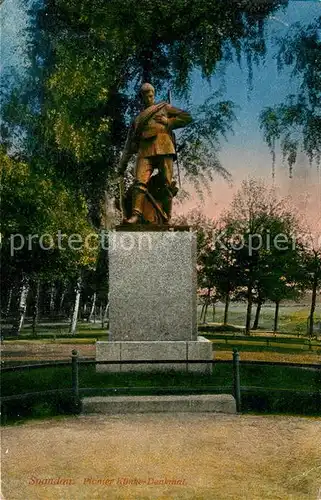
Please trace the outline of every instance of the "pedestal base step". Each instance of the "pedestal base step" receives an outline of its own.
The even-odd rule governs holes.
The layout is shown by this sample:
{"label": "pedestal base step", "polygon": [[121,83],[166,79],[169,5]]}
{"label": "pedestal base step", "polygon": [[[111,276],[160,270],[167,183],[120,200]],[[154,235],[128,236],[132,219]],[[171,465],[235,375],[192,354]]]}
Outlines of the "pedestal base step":
{"label": "pedestal base step", "polygon": [[101,397],[87,397],[82,400],[82,414],[89,414],[96,413],[103,414],[149,413],[172,412],[191,412],[196,413],[208,412],[234,414],[236,413],[236,403],[234,397],[228,394],[216,394],[214,395],[191,395],[187,396],[183,395],[153,396],[123,396]]}
{"label": "pedestal base step", "polygon": [[[107,342],[103,341],[96,342],[96,360],[99,361],[143,361],[154,361],[170,360],[174,363],[160,363],[151,364],[147,363],[143,364],[136,363],[130,364],[102,364],[96,365],[96,372],[152,372],[157,371],[165,372],[169,370],[212,374],[212,363],[188,363],[188,361],[196,360],[213,361],[212,343],[204,337],[199,336],[196,341],[130,341],[126,342],[112,341]],[[176,360],[183,361],[185,363],[175,363]]]}

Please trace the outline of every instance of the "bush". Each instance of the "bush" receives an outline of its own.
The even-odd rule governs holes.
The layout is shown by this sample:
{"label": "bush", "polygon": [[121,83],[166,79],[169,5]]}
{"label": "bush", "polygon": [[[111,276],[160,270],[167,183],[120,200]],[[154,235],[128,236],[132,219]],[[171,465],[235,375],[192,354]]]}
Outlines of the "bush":
{"label": "bush", "polygon": [[310,392],[269,389],[253,390],[249,389],[242,392],[242,412],[276,413],[302,415],[321,415],[321,392]]}
{"label": "bush", "polygon": [[46,418],[61,415],[70,415],[79,413],[79,406],[73,404],[70,394],[60,393],[56,393],[56,394],[29,396],[25,398],[2,403],[1,408],[1,424],[3,425],[21,421],[31,418]]}

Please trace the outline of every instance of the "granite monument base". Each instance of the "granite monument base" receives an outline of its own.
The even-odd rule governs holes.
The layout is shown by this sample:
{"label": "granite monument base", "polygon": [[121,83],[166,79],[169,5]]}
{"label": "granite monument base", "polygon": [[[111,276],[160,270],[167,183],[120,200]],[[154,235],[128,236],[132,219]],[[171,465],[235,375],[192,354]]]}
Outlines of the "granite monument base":
{"label": "granite monument base", "polygon": [[[213,359],[212,343],[203,337],[199,336],[196,341],[112,341],[108,342],[100,341],[96,342],[96,361],[130,361],[141,360],[152,361],[173,360],[173,363],[164,363],[110,364],[102,364],[96,365],[96,372],[160,372],[169,371],[194,372],[211,374],[212,370],[212,364],[202,363],[190,363],[187,361],[198,360],[209,361]],[[185,363],[174,363],[179,360]]]}
{"label": "granite monument base", "polygon": [[179,226],[170,230],[148,230],[148,224],[146,230],[135,231],[131,227],[126,231],[121,228],[110,233],[108,250],[109,262],[109,288],[110,292],[109,307],[109,340],[125,342],[138,341],[197,341],[197,276],[196,233],[183,229]]}

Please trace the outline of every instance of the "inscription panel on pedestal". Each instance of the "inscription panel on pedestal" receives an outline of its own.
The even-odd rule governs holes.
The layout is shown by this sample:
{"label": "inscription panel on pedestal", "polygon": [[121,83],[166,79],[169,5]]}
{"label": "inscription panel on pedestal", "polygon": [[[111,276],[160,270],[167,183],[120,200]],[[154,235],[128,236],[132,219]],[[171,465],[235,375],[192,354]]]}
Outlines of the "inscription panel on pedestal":
{"label": "inscription panel on pedestal", "polygon": [[180,340],[197,340],[197,316],[196,243],[196,234],[189,231],[143,231],[115,231],[110,234],[109,241],[110,316],[110,340],[121,341],[153,340],[157,341]]}

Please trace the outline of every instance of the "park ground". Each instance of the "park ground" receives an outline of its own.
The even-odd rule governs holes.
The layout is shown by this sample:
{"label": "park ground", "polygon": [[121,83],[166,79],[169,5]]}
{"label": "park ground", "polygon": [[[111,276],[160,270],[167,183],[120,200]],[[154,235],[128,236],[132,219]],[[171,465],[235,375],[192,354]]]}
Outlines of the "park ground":
{"label": "park ground", "polygon": [[[278,337],[288,340],[293,337],[293,346],[290,342],[273,344],[274,336],[272,330],[273,324],[274,308],[273,304],[267,304],[262,308],[260,329],[251,333],[252,337],[257,337],[258,342],[252,342],[241,341],[236,338],[227,344],[222,340],[209,337],[213,342],[216,359],[231,359],[231,352],[233,347],[237,347],[241,353],[241,359],[246,360],[306,363],[319,363],[321,351],[317,344],[309,347],[303,340],[306,333],[309,310],[309,303],[289,303],[280,306],[279,328]],[[44,321],[38,325],[37,339],[31,337],[31,322],[27,320],[18,339],[10,340],[5,340],[1,347],[2,357],[2,363],[12,362],[39,361],[61,359],[70,359],[71,351],[77,349],[81,357],[95,358],[95,340],[108,340],[107,327],[101,328],[98,317],[96,323],[79,322],[77,333],[73,338],[68,337],[68,322]],[[222,335],[235,334],[236,328],[241,335],[245,322],[246,309],[244,303],[230,303],[229,322],[231,330],[225,329]],[[223,322],[224,304],[218,304],[215,309],[215,317],[211,307],[208,310],[206,319],[207,325],[219,326]],[[316,312],[316,322],[321,321],[321,305],[318,304]],[[271,346],[266,345],[266,338],[272,338]],[[199,325],[200,334],[205,334],[201,330],[203,325]],[[199,316],[201,311],[199,306]]]}
{"label": "park ground", "polygon": [[[320,498],[321,488],[321,419],[284,416],[182,414],[146,414],[107,416],[85,416],[36,421],[30,421],[25,425],[4,427],[2,434],[3,499],[7,500],[100,499],[117,500],[178,499],[209,500],[232,499],[257,500],[261,499],[316,500]],[[47,482],[60,479],[66,484],[54,485]],[[175,485],[160,483],[165,480],[177,481]],[[98,480],[103,480],[106,484],[99,484]]]}
{"label": "park ground", "polygon": [[[70,360],[72,350],[76,349],[81,358],[95,358],[95,343],[85,344],[82,342],[62,342],[58,339],[56,342],[46,341],[23,341],[5,341],[1,348],[1,352],[2,362],[18,363],[27,362],[62,360]],[[248,351],[243,345],[244,351],[241,351],[241,360],[246,361],[252,360],[277,362],[300,363],[318,363],[321,361],[319,350],[309,351],[307,347],[304,349],[300,347],[298,351],[289,352],[286,350],[278,348],[279,352],[272,347],[269,351],[264,348],[262,350]],[[218,360],[231,360],[233,340],[229,347],[225,346],[225,348],[220,346],[214,352],[214,358]]]}
{"label": "park ground", "polygon": [[[208,414],[148,414],[101,416],[62,416],[44,419],[48,408],[42,403],[31,414],[36,420],[9,422],[2,430],[2,491],[4,500],[36,499],[49,500],[107,499],[114,500],[165,500],[282,499],[291,500],[321,500],[321,419],[313,417],[248,413],[236,415]],[[241,360],[305,363],[320,363],[320,341],[309,346],[304,339],[307,307],[286,306],[281,310],[279,339],[287,339],[287,343],[273,343],[273,309],[268,307],[262,311],[262,329],[252,334],[258,337],[248,342],[237,338],[243,333],[237,329],[243,324],[244,305],[231,306],[230,316],[231,330],[222,332],[222,340],[214,332],[212,340],[216,359],[231,359],[233,346],[239,347]],[[39,324],[39,339],[30,339],[30,326],[27,322],[19,340],[4,340],[2,347],[2,364],[15,364],[48,360],[69,359],[72,349],[77,349],[82,358],[95,358],[95,340],[107,338],[107,332],[98,324],[79,323],[78,335],[68,339],[68,324]],[[256,384],[297,389],[311,389],[314,382],[313,372],[291,368],[285,374],[285,368],[251,367],[241,373],[245,385]],[[69,382],[69,368],[59,368],[59,373],[43,372],[40,380],[34,380],[35,372],[13,381],[14,373],[5,374],[8,385],[6,392],[12,387],[19,392],[24,386],[28,393],[33,386],[44,389]],[[229,365],[218,365],[218,384],[231,383],[224,378],[231,377]],[[105,380],[98,379],[89,369],[80,371],[85,383],[107,384]],[[214,319],[210,310],[206,319],[209,326],[222,322],[222,307],[218,307]],[[163,484],[166,479],[177,484]],[[66,484],[49,484],[55,481]]]}

